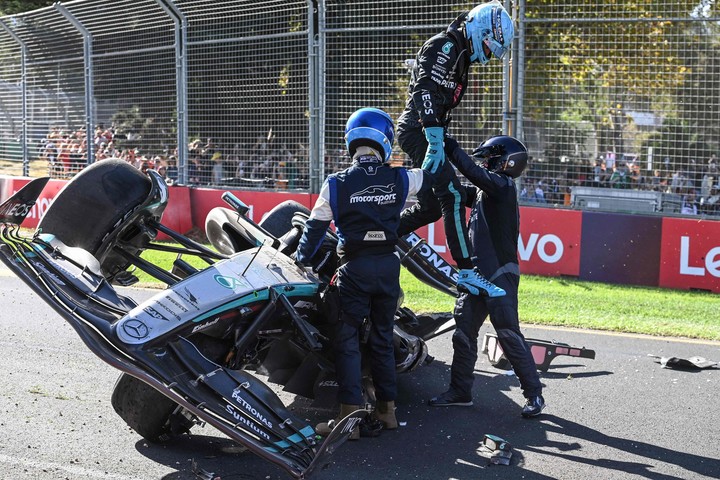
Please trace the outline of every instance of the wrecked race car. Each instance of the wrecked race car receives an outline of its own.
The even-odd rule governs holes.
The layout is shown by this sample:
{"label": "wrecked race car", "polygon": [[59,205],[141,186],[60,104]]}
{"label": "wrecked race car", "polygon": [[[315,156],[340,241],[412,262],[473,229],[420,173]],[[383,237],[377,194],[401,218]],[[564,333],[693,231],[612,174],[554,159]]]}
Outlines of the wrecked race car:
{"label": "wrecked race car", "polygon": [[[0,260],[71,325],[88,348],[101,359],[122,372],[112,392],[112,405],[120,417],[137,433],[151,442],[166,442],[204,422],[296,478],[306,478],[329,458],[367,413],[364,409],[347,416],[327,438],[319,437],[307,421],[290,412],[266,382],[281,386],[287,391],[310,398],[333,398],[336,387],[329,332],[334,320],[331,279],[337,264],[337,238],[330,231],[314,260],[315,276],[296,264],[293,257],[309,210],[296,202],[284,202],[273,209],[262,222],[255,223],[247,216],[248,206],[227,191],[222,197],[228,206],[218,206],[208,214],[205,227],[212,248],[189,238],[160,223],[170,194],[167,185],[153,170],[143,173],[121,160],[106,160],[89,166],[64,186],[31,235],[23,234],[19,227],[49,179],[34,179],[0,206]],[[452,328],[443,326],[450,317],[416,316],[409,308],[398,305],[394,339],[397,372],[409,372],[431,361],[425,341]],[[408,234],[397,248],[403,264],[424,282],[449,295],[455,295],[456,271],[415,234]],[[142,270],[167,286],[146,300],[134,300],[131,289],[118,289],[136,282],[135,269]],[[169,270],[149,262],[140,255],[147,250],[159,250],[178,255]],[[172,244],[156,241],[160,232],[173,240]],[[366,392],[367,405],[373,405],[372,390]]]}

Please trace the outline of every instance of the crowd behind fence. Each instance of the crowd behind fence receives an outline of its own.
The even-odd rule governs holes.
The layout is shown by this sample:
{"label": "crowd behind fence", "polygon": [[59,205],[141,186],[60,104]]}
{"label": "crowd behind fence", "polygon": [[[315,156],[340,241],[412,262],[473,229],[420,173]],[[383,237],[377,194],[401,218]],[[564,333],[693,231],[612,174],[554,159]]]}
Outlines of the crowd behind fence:
{"label": "crowd behind fence", "polygon": [[[351,112],[366,105],[383,108],[396,118],[404,108],[409,66],[421,44],[475,4],[462,1],[413,2],[398,0],[384,2],[327,0],[222,1],[204,0],[77,0],[14,16],[0,17],[0,161],[23,162],[25,174],[47,174],[69,179],[89,163],[111,157],[123,158],[141,168],[156,168],[177,184],[256,189],[279,189],[317,192],[326,174],[348,164],[343,138],[344,121]],[[573,0],[520,0],[504,2],[519,26],[508,61],[473,67],[463,103],[453,114],[450,132],[469,150],[491,135],[505,133],[524,140],[532,156],[529,172],[521,181],[521,202],[561,207],[652,212],[667,215],[720,216],[718,157],[720,150],[720,25],[714,1],[643,0],[636,2]],[[402,163],[404,156],[396,146],[394,157]]]}

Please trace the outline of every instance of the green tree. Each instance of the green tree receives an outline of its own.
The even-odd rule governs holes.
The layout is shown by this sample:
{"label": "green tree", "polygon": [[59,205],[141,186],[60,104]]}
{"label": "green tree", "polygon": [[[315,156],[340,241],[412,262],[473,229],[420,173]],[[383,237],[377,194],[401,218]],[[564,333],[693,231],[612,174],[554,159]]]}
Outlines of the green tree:
{"label": "green tree", "polygon": [[0,16],[8,15],[12,15],[34,10],[52,5],[55,1],[41,0],[0,0]]}
{"label": "green tree", "polygon": [[571,6],[554,0],[527,1],[526,68],[526,109],[534,118],[553,120],[555,113],[570,109],[583,120],[592,123],[601,151],[608,149],[622,149],[620,129],[626,122],[623,111],[628,107],[676,115],[676,102],[670,101],[682,86],[689,71],[678,51],[672,48],[683,33],[683,25],[663,19],[687,17],[698,2],[684,1],[670,3],[651,0],[608,0],[601,3],[591,0],[576,0]]}

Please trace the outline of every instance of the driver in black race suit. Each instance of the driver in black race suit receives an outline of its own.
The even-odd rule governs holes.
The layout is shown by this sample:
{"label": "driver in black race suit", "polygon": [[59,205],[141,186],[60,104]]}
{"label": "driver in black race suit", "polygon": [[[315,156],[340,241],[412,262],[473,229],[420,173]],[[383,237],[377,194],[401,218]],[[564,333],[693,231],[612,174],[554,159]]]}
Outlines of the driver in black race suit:
{"label": "driver in black race suit", "polygon": [[518,309],[518,289],[520,277],[518,258],[519,214],[516,185],[514,179],[521,175],[527,164],[527,150],[521,142],[509,136],[496,136],[483,143],[473,153],[473,157],[467,155],[454,139],[446,138],[445,149],[448,157],[463,175],[479,189],[471,213],[469,232],[475,262],[481,273],[506,291],[507,295],[497,298],[479,297],[462,293],[457,297],[454,313],[456,328],[453,334],[453,356],[450,385],[447,391],[429,401],[430,406],[471,406],[475,364],[478,356],[478,332],[488,314],[495,330],[502,350],[519,379],[526,401],[521,413],[523,417],[533,417],[540,414],[545,405],[536,364],[519,326]]}
{"label": "driver in black race suit", "polygon": [[445,31],[429,39],[418,51],[411,75],[406,106],[398,121],[398,143],[409,157],[414,167],[420,166],[431,174],[433,182],[432,192],[418,198],[418,202],[403,213],[398,234],[402,236],[420,227],[436,221],[442,216],[449,250],[459,270],[458,287],[475,295],[502,296],[505,292],[485,279],[472,265],[465,216],[466,193],[452,167],[445,159],[442,142],[450,119],[450,111],[459,104],[467,88],[469,67],[473,63],[487,64],[492,57],[503,58],[510,46],[515,31],[511,18],[498,1],[482,4],[459,16]]}
{"label": "driver in black race suit", "polygon": [[[352,159],[352,167],[327,177],[302,234],[296,257],[298,262],[307,266],[322,243],[330,223],[334,221],[338,238],[339,267],[337,271],[337,285],[340,303],[340,315],[333,340],[334,357],[339,391],[340,412],[336,420],[318,424],[316,432],[324,436],[331,432],[334,423],[363,406],[360,342],[360,328],[366,318],[370,320],[370,332],[367,341],[368,355],[377,402],[373,415],[386,429],[396,429],[398,425],[395,415],[396,383],[393,338],[394,316],[398,306],[400,261],[395,251],[400,214],[408,196],[430,189],[430,179],[422,169],[392,168],[389,163],[394,137],[394,126],[391,118],[384,110],[364,108],[352,113],[347,122],[345,140]],[[356,428],[349,439],[360,438],[360,429]]]}

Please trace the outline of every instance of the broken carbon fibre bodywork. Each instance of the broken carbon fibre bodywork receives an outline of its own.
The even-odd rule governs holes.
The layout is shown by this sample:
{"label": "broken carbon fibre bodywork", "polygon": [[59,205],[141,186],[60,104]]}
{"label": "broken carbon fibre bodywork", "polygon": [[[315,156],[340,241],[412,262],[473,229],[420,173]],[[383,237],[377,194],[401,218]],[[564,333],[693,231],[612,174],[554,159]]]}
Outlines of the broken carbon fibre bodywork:
{"label": "broken carbon fibre bodywork", "polygon": [[[559,342],[529,338],[525,338],[526,342],[530,348],[534,360],[537,368],[544,372],[548,370],[552,361],[559,356],[564,356],[577,357],[591,359],[595,359],[595,351],[582,347],[573,347],[568,344]],[[504,354],[497,338],[497,334],[488,332],[484,335],[481,351],[486,354],[490,362],[494,367],[507,370],[512,368],[511,364]]]}

